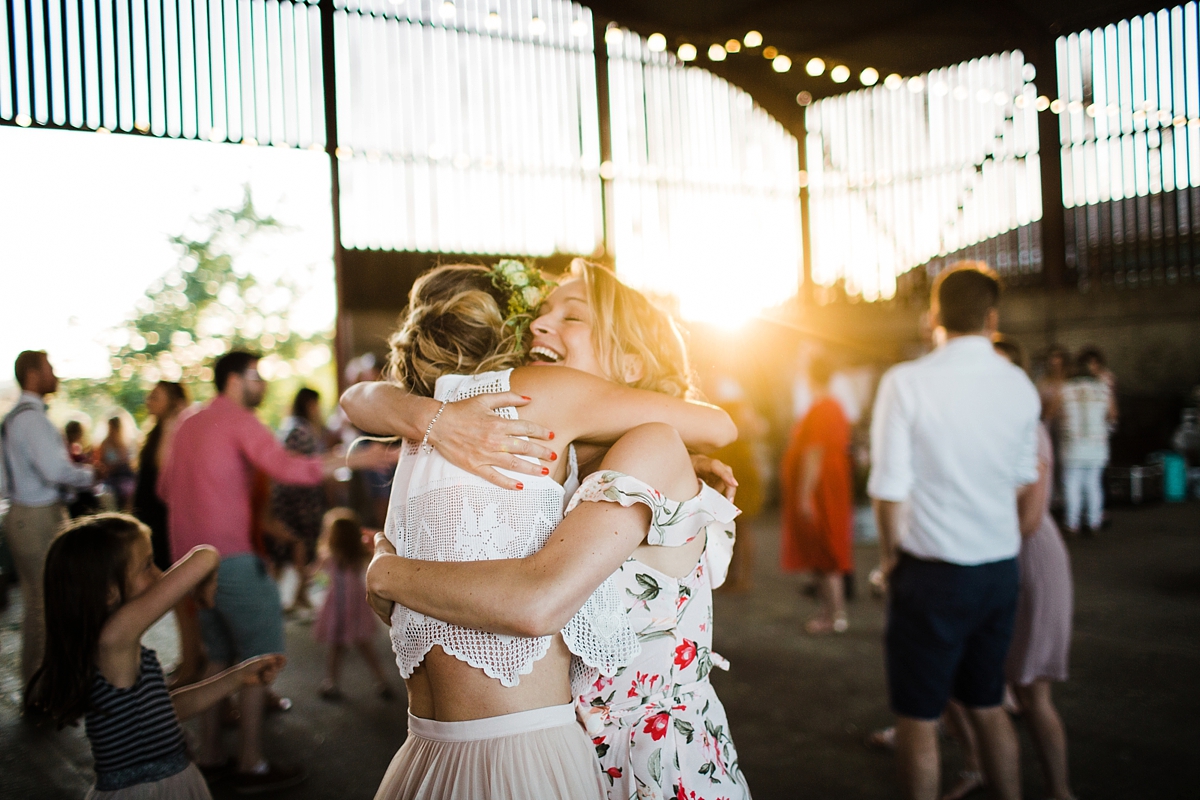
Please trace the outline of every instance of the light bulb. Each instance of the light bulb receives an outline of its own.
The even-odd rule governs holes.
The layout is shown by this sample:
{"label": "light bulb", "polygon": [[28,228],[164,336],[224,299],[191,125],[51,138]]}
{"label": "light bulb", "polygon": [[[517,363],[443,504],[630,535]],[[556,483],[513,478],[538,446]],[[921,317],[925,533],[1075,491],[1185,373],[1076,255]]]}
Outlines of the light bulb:
{"label": "light bulb", "polygon": [[615,25],[610,24],[605,33],[605,42],[610,45],[617,45],[621,43],[623,39],[623,33],[621,29]]}
{"label": "light bulb", "polygon": [[890,73],[884,80],[884,84],[886,88],[893,91],[899,89],[903,83],[902,77],[896,73]]}
{"label": "light bulb", "polygon": [[529,28],[531,34],[535,37],[541,37],[546,31],[546,23],[538,16],[531,17]]}
{"label": "light bulb", "polygon": [[677,53],[678,58],[682,61],[687,62],[693,61],[697,55],[697,50],[695,46],[689,43],[684,43],[678,48]]}
{"label": "light bulb", "polygon": [[456,11],[455,4],[450,0],[446,0],[442,4],[440,10],[440,16],[445,20],[453,19],[456,15]]}
{"label": "light bulb", "polygon": [[923,78],[919,76],[914,76],[908,80],[908,89],[910,93],[917,94],[922,92],[925,87],[925,82]]}
{"label": "light bulb", "polygon": [[710,61],[719,62],[726,60],[726,50],[722,45],[713,43],[708,49],[707,54]]}
{"label": "light bulb", "polygon": [[572,22],[571,30],[573,35],[577,38],[584,38],[588,35],[589,27],[583,19],[577,19]]}
{"label": "light bulb", "polygon": [[873,86],[879,81],[879,74],[877,70],[868,66],[862,70],[859,75],[860,82],[865,86]]}
{"label": "light bulb", "polygon": [[763,49],[762,54],[765,59],[769,60],[773,60],[779,53],[778,49],[773,46],[768,46]]}
{"label": "light bulb", "polygon": [[739,53],[743,44],[737,39],[730,39],[725,42],[724,49],[729,53]]}
{"label": "light bulb", "polygon": [[837,65],[830,71],[830,79],[839,84],[844,83],[850,78],[850,69],[844,65]]}
{"label": "light bulb", "polygon": [[652,33],[647,40],[647,47],[653,52],[661,52],[665,51],[667,44],[665,36],[660,33]]}
{"label": "light bulb", "polygon": [[806,73],[810,76],[816,77],[822,75],[826,67],[824,60],[818,57],[813,58],[809,59],[805,66]]}
{"label": "light bulb", "polygon": [[486,22],[487,29],[491,31],[498,31],[501,26],[501,18],[497,11],[491,11],[488,15]]}
{"label": "light bulb", "polygon": [[1036,78],[1037,72],[1036,67],[1030,63],[1025,63],[1022,68],[1022,77],[1025,82],[1031,82]]}
{"label": "light bulb", "polygon": [[1048,97],[1044,95],[1041,95],[1037,97],[1035,108],[1040,112],[1045,111],[1050,108],[1050,101]]}
{"label": "light bulb", "polygon": [[787,55],[777,55],[772,61],[772,69],[778,73],[784,73],[789,71],[792,66],[792,61]]}
{"label": "light bulb", "polygon": [[807,91],[802,91],[797,94],[796,99],[797,104],[803,107],[805,107],[811,104],[813,100],[811,93]]}
{"label": "light bulb", "polygon": [[760,46],[763,41],[763,37],[761,33],[755,30],[751,30],[744,36],[743,41],[746,47],[753,48]]}
{"label": "light bulb", "polygon": [[1065,110],[1066,106],[1065,102],[1060,98],[1059,98],[1052,101],[1049,106],[1050,111],[1055,114],[1060,114]]}

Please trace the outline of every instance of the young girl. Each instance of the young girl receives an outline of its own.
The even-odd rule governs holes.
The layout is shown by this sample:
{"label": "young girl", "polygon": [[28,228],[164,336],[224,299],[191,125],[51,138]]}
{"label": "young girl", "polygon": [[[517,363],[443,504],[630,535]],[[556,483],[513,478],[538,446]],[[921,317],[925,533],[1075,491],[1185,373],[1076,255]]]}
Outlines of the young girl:
{"label": "young girl", "polygon": [[243,686],[269,684],[284,664],[283,655],[268,655],[249,660],[204,681],[168,694],[156,652],[139,644],[146,630],[191,591],[201,605],[211,605],[216,588],[217,550],[198,546],[163,574],[154,564],[149,528],[128,515],[111,513],[82,518],[69,524],[49,549],[45,570],[46,647],[43,663],[26,686],[26,709],[49,714],[62,726],[84,717],[98,778],[87,799],[116,798],[199,800],[211,798],[203,777],[187,756],[179,720],[197,714]]}
{"label": "young girl", "polygon": [[317,566],[329,575],[331,583],[313,630],[315,639],[330,646],[327,662],[327,675],[319,690],[320,696],[328,700],[339,700],[342,696],[338,683],[342,656],[347,646],[353,646],[360,652],[376,679],[378,695],[385,699],[391,699],[393,695],[371,641],[377,630],[378,623],[366,601],[364,573],[372,553],[364,541],[362,527],[353,511],[345,508],[335,508],[326,513],[323,518],[319,561]]}

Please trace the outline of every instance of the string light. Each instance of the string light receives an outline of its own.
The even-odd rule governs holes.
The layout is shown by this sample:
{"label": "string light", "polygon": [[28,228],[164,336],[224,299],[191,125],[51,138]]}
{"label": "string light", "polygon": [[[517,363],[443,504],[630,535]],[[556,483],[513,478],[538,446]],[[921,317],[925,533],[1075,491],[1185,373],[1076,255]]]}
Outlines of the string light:
{"label": "string light", "polygon": [[844,65],[837,65],[830,71],[830,77],[834,82],[839,84],[844,83],[849,79],[851,73],[849,68]]}
{"label": "string light", "polygon": [[867,67],[862,70],[859,75],[859,80],[863,86],[873,86],[879,81],[879,74],[877,70],[871,67]]}
{"label": "string light", "polygon": [[576,38],[583,38],[587,36],[588,32],[588,26],[583,19],[575,19],[572,23],[571,29],[573,34]]}
{"label": "string light", "polygon": [[688,43],[684,43],[677,49],[677,55],[680,60],[686,62],[691,62],[697,57],[697,48],[692,44]]}
{"label": "string light", "polygon": [[798,93],[796,99],[797,104],[803,107],[806,107],[814,101],[811,93],[805,90]]}
{"label": "string light", "polygon": [[925,87],[925,82],[923,78],[919,76],[914,76],[909,79],[907,83],[909,92],[915,94],[921,93]]}
{"label": "string light", "polygon": [[738,39],[732,39],[727,40],[724,46],[725,50],[729,53],[736,53],[740,52],[742,45]]}
{"label": "string light", "polygon": [[763,49],[762,54],[765,59],[772,60],[780,53],[777,48],[773,46],[768,46]]}
{"label": "string light", "polygon": [[487,29],[491,31],[498,31],[501,26],[501,18],[498,12],[492,10],[488,15],[486,22]]}
{"label": "string light", "polygon": [[808,75],[814,77],[820,76],[824,71],[826,66],[824,60],[818,57],[814,57],[809,59],[805,66],[805,70]]}
{"label": "string light", "polygon": [[445,0],[442,4],[440,10],[440,16],[445,20],[453,19],[456,15],[456,8],[454,3],[450,0]]}
{"label": "string light", "polygon": [[611,22],[605,31],[605,42],[609,45],[619,45],[623,40],[623,34],[620,28]]}
{"label": "string light", "polygon": [[1022,78],[1026,83],[1031,82],[1036,78],[1037,72],[1036,67],[1031,63],[1026,62],[1022,68]]}
{"label": "string light", "polygon": [[789,71],[792,66],[792,61],[787,55],[778,55],[772,59],[772,69],[778,73],[784,73]]}
{"label": "string light", "polygon": [[726,50],[722,45],[714,43],[708,49],[707,54],[710,61],[719,62],[726,60]]}
{"label": "string light", "polygon": [[1059,98],[1052,101],[1049,105],[1049,110],[1056,115],[1062,113],[1065,109],[1066,105],[1063,100]]}
{"label": "string light", "polygon": [[538,16],[531,17],[529,28],[531,34],[536,37],[540,37],[546,32],[546,23]]}
{"label": "string light", "polygon": [[755,30],[751,30],[744,35],[743,42],[747,48],[755,48],[761,45],[763,41],[763,37],[761,33]]}
{"label": "string light", "polygon": [[884,86],[889,90],[895,91],[901,87],[903,83],[902,77],[896,73],[890,73],[884,80]]}
{"label": "string light", "polygon": [[652,33],[647,39],[647,45],[649,50],[653,52],[662,52],[666,50],[667,42],[665,36],[660,33]]}

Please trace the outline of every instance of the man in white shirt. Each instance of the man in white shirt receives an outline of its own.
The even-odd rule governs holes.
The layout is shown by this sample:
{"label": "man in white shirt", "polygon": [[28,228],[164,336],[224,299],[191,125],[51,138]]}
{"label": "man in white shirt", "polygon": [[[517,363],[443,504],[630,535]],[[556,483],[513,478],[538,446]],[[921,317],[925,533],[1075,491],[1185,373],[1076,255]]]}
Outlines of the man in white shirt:
{"label": "man in white shirt", "polygon": [[985,264],[963,263],[943,273],[933,287],[932,310],[941,346],[925,357],[893,367],[880,382],[871,429],[872,471],[868,487],[879,527],[882,565],[890,580],[885,645],[890,701],[897,720],[897,754],[904,796],[924,800],[938,797],[940,770],[936,724],[951,696],[966,707],[978,732],[987,779],[998,798],[1020,797],[1018,741],[1001,704],[1004,686],[1003,666],[1012,634],[1017,598],[1017,557],[1021,540],[1017,504],[1019,490],[1037,480],[1037,423],[1041,406],[1035,389],[1023,371],[995,353],[990,339],[997,330],[1000,283]]}
{"label": "man in white shirt", "polygon": [[56,392],[58,380],[44,351],[23,351],[15,361],[15,374],[22,391],[17,403],[0,424],[0,448],[6,489],[12,504],[5,522],[6,535],[22,590],[25,617],[22,627],[22,676],[26,682],[42,663],[44,643],[43,584],[44,562],[50,546],[67,517],[61,498],[62,487],[87,488],[95,483],[92,467],[74,465],[69,459],[64,440],[46,414],[44,396]]}

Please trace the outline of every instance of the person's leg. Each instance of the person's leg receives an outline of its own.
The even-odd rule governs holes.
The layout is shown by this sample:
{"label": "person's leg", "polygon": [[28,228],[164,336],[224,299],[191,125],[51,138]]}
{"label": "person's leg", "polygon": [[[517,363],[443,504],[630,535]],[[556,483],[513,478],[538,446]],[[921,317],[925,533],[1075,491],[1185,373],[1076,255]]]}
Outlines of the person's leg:
{"label": "person's leg", "polygon": [[806,624],[805,631],[811,634],[825,634],[833,632],[843,632],[846,628],[846,617],[844,591],[844,576],[839,572],[824,572],[817,574],[818,595],[820,603],[817,614]]}
{"label": "person's leg", "polygon": [[180,601],[174,608],[174,612],[180,643],[180,664],[176,667],[171,689],[197,682],[204,675],[206,659],[200,629],[196,604],[190,596]]}
{"label": "person's leg", "polygon": [[965,708],[957,701],[951,700],[942,718],[948,731],[958,742],[962,750],[964,766],[955,783],[942,796],[942,800],[960,800],[985,785],[983,771],[979,753],[978,739],[973,726]]}
{"label": "person's leg", "polygon": [[[221,703],[216,703],[199,715],[200,739],[195,761],[201,768],[212,768],[224,765],[225,753],[220,739],[221,727]],[[208,679],[231,665],[211,659],[201,675],[201,679]]]}
{"label": "person's leg", "polygon": [[1055,800],[1070,800],[1072,796],[1069,786],[1066,734],[1061,719],[1052,701],[1050,683],[1043,680],[1016,689],[1024,711],[1050,796]]}
{"label": "person's leg", "polygon": [[362,656],[368,667],[378,683],[383,687],[387,687],[387,677],[379,659],[370,640],[364,640],[356,643],[356,648]]}
{"label": "person's leg", "polygon": [[1068,532],[1074,533],[1078,531],[1080,521],[1083,484],[1083,469],[1075,467],[1064,467],[1063,472],[1065,495],[1065,517],[1064,521]]}
{"label": "person's leg", "polygon": [[1094,532],[1100,531],[1103,520],[1104,502],[1102,484],[1103,467],[1089,467],[1085,470],[1084,479],[1084,494],[1086,499],[1088,527]]}
{"label": "person's leg", "polygon": [[895,737],[898,770],[902,796],[909,800],[937,800],[940,777],[940,758],[937,736],[937,721],[898,716]]}
{"label": "person's leg", "polygon": [[336,693],[340,676],[340,667],[343,653],[345,649],[343,645],[334,643],[329,646],[327,654],[326,665],[326,677],[322,685],[322,694],[331,694]]}
{"label": "person's leg", "polygon": [[266,686],[245,686],[240,691],[239,709],[240,713],[238,770],[243,773],[257,770],[263,759],[262,748],[262,725]]}
{"label": "person's leg", "polygon": [[1015,730],[1007,714],[1000,705],[987,708],[968,708],[968,714],[978,734],[983,769],[993,796],[1002,800],[1018,800],[1021,796],[1019,758],[1019,744]]}
{"label": "person's leg", "polygon": [[43,578],[47,553],[66,517],[62,507],[56,504],[45,507],[12,506],[5,522],[8,542],[17,575],[21,586],[24,614],[22,625],[22,651],[20,665],[23,685],[41,665],[43,660],[45,631]]}
{"label": "person's leg", "polygon": [[308,547],[305,541],[298,538],[292,545],[292,563],[297,575],[297,587],[289,608],[312,608],[308,598],[309,574],[308,569]]}

